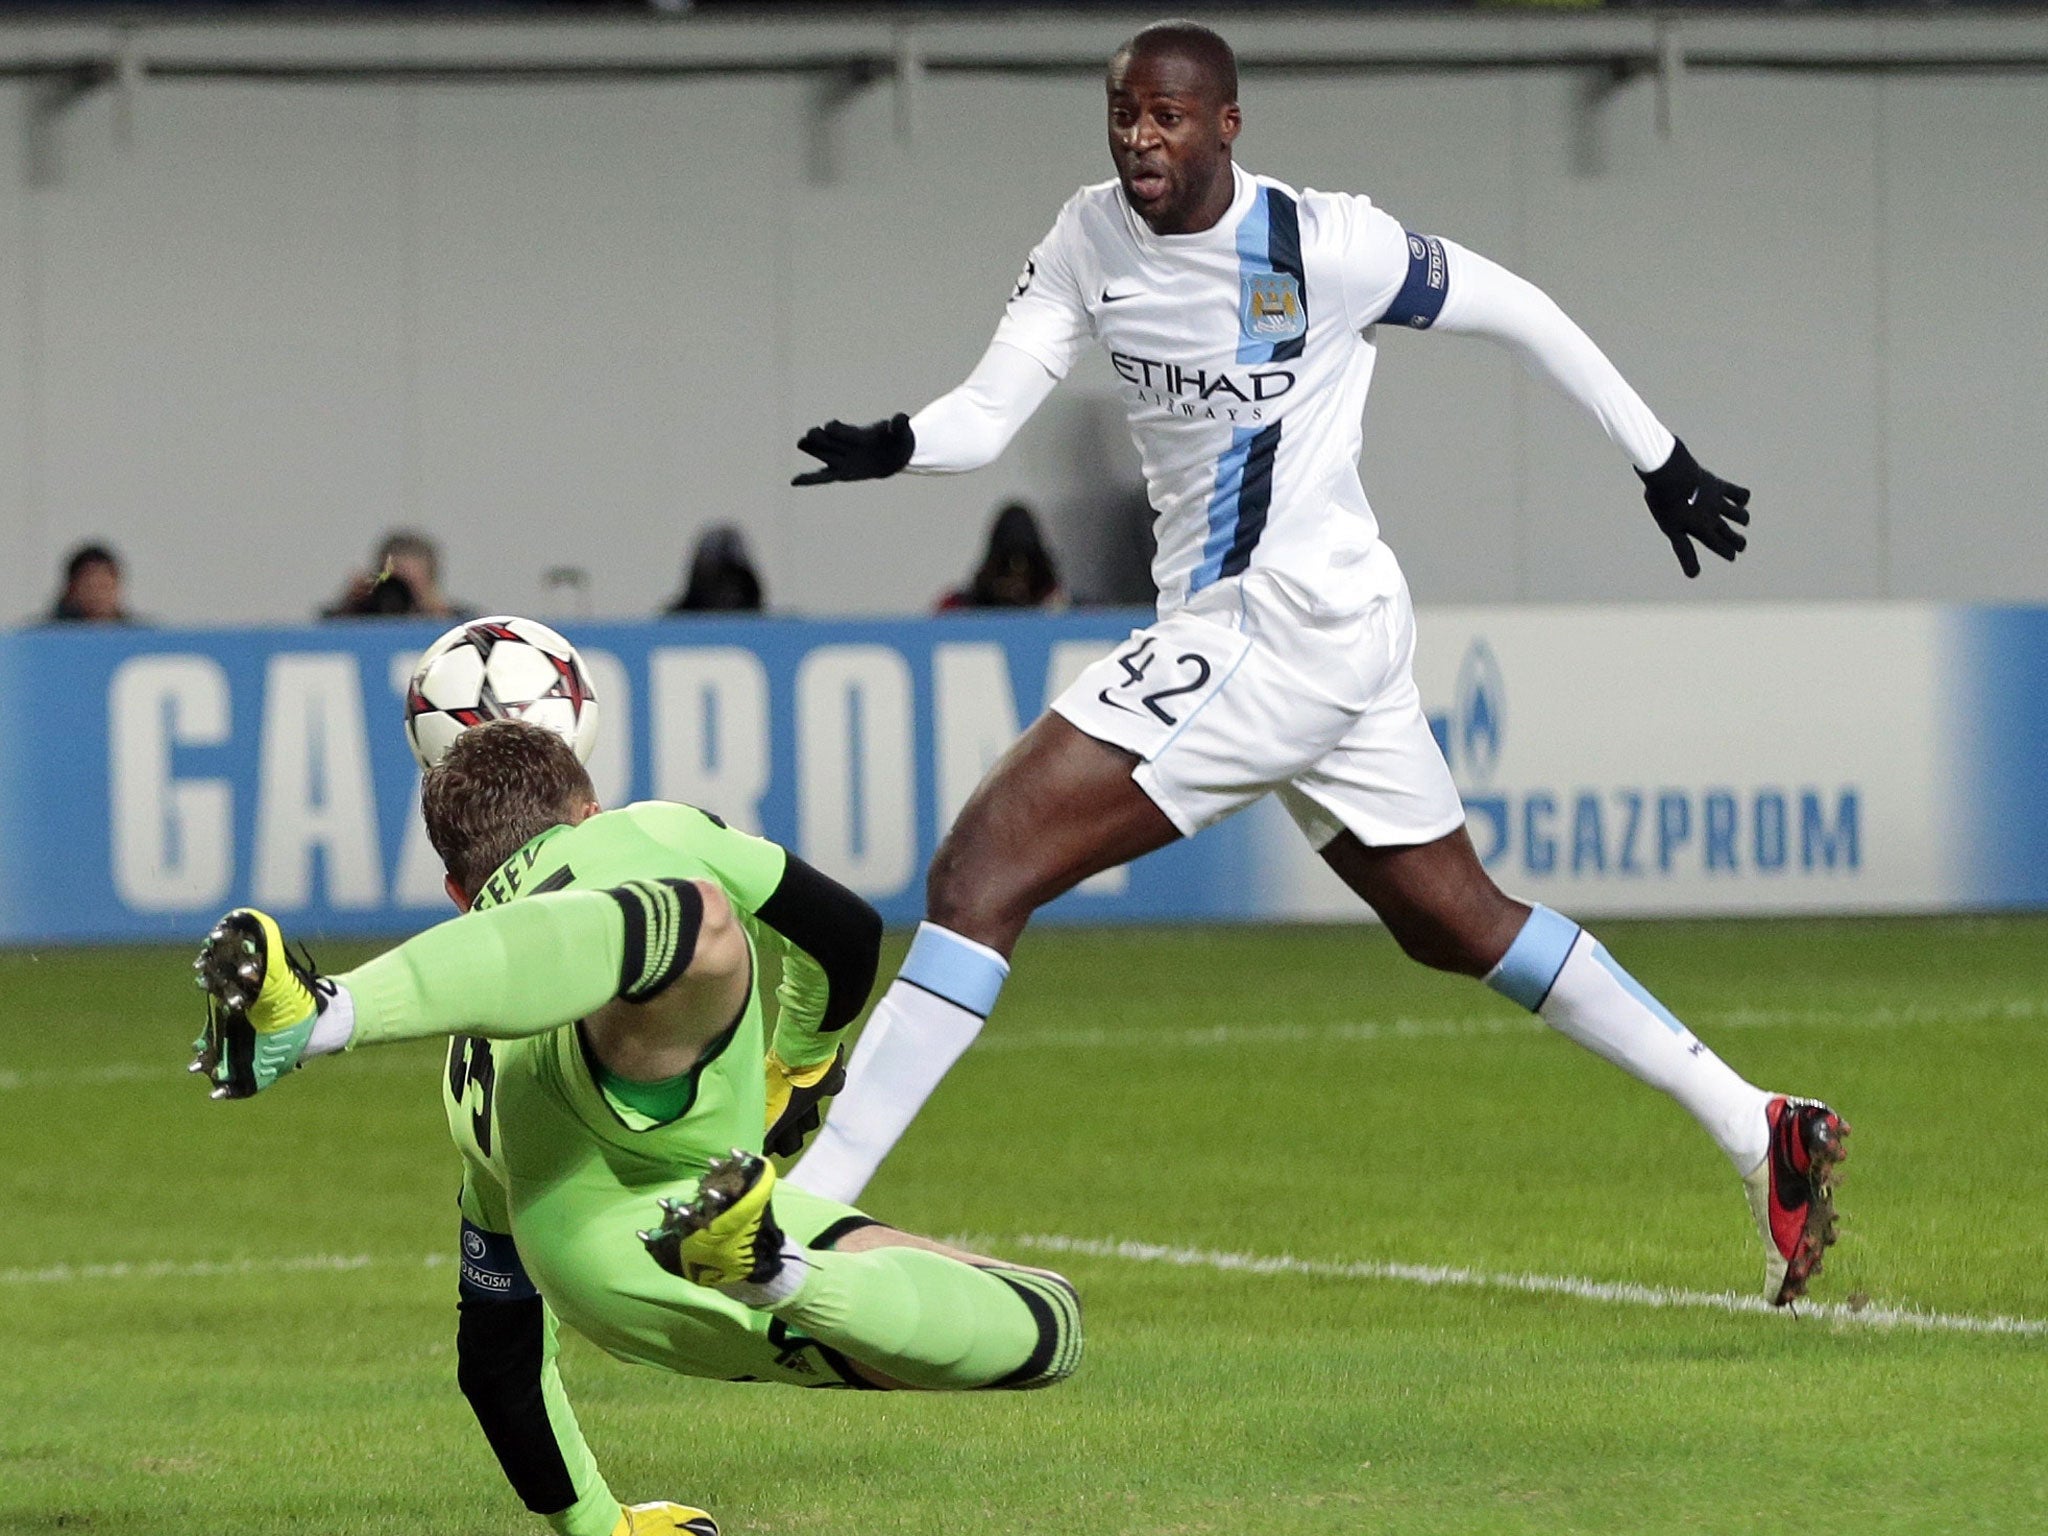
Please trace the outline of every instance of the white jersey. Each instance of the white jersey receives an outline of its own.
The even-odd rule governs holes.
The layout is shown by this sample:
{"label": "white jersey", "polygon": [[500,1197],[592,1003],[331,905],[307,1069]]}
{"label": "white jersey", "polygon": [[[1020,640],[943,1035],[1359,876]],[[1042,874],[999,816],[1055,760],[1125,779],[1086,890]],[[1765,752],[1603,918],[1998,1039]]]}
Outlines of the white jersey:
{"label": "white jersey", "polygon": [[1118,378],[1156,516],[1154,574],[1164,615],[1220,581],[1260,568],[1289,577],[1324,612],[1356,611],[1378,593],[1368,565],[1379,531],[1358,475],[1363,409],[1375,362],[1374,327],[1383,321],[1426,328],[1445,303],[1449,268],[1444,242],[1410,233],[1363,196],[1303,192],[1234,168],[1236,192],[1228,213],[1209,231],[1157,236],[1133,213],[1115,180],[1084,188],[1071,198],[1025,268],[995,337],[1064,378],[1090,338],[1102,342]]}

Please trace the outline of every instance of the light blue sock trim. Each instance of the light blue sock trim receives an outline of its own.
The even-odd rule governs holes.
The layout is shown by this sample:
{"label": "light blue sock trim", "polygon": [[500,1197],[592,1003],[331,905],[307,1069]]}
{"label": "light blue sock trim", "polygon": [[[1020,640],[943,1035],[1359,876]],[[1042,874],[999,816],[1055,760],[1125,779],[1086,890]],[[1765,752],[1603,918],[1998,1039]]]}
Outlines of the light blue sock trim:
{"label": "light blue sock trim", "polygon": [[1655,1015],[1675,1034],[1689,1035],[1687,1027],[1614,960],[1604,946],[1595,942],[1592,951],[1593,958],[1611,974],[1625,990]]}
{"label": "light blue sock trim", "polygon": [[991,951],[929,921],[919,927],[898,977],[984,1018],[992,1011],[1008,974],[1008,965]]}
{"label": "light blue sock trim", "polygon": [[1542,905],[1536,905],[1500,963],[1484,978],[1488,986],[1532,1012],[1540,1009],[1581,930],[1575,922]]}

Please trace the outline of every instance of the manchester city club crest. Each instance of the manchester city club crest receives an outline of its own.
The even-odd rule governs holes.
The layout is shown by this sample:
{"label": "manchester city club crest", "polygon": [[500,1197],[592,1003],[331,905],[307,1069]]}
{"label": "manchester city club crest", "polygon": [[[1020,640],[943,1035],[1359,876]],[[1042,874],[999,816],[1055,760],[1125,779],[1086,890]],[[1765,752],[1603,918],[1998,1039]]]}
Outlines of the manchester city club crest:
{"label": "manchester city club crest", "polygon": [[1303,336],[1307,324],[1297,277],[1284,273],[1265,273],[1243,276],[1241,326],[1246,339],[1259,342],[1280,342]]}

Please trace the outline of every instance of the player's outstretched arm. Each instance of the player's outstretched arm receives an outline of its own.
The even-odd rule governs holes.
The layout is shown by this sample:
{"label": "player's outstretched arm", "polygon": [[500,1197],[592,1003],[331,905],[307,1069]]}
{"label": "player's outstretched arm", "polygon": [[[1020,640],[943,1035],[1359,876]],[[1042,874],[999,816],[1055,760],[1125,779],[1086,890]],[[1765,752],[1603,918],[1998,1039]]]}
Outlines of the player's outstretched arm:
{"label": "player's outstretched arm", "polygon": [[[566,1395],[557,1366],[557,1322],[537,1293],[508,1297],[473,1294],[466,1288],[458,1307],[457,1380],[506,1477],[525,1505],[563,1536],[717,1536],[717,1523],[702,1509],[668,1503],[622,1506],[602,1476]],[[508,1235],[491,1239],[511,1248]]]}
{"label": "player's outstretched arm", "polygon": [[883,930],[880,915],[863,897],[789,853],[777,886],[755,916],[782,941],[784,951],[776,1030],[767,1058],[768,1091],[766,1151],[775,1156],[792,1156],[821,1121],[823,1102],[838,1092],[845,1080],[842,1044],[844,1028],[859,1016],[873,988]]}
{"label": "player's outstretched arm", "polygon": [[1014,287],[991,345],[963,384],[911,416],[900,414],[862,427],[835,420],[810,430],[799,440],[798,449],[821,461],[821,467],[793,477],[797,486],[886,477],[905,470],[914,473],[960,473],[993,462],[1068,370],[1092,334],[1092,324],[1076,274],[1076,261],[1087,246],[1077,224],[1082,195],[1077,194],[1030,256]]}
{"label": "player's outstretched arm", "polygon": [[1586,333],[1541,289],[1478,254],[1444,240],[1449,288],[1433,328],[1482,336],[1512,347],[1532,371],[1550,380],[1597,420],[1611,440],[1628,453],[1644,483],[1646,503],[1689,579],[1701,571],[1694,543],[1731,562],[1747,545],[1737,526],[1749,524],[1749,491],[1708,473],[1655,415]]}
{"label": "player's outstretched arm", "polygon": [[966,381],[913,416],[902,414],[861,427],[835,420],[809,430],[798,442],[799,450],[821,461],[821,467],[793,477],[792,485],[803,486],[887,477],[902,471],[937,474],[962,472],[982,467],[997,458],[1059,380],[1034,356],[999,340],[993,343]]}
{"label": "player's outstretched arm", "polygon": [[[209,1020],[192,1067],[216,1083],[215,1097],[243,1098],[271,1085],[305,1057],[362,1045],[458,1034],[505,1040],[532,1036],[593,1015],[615,1000],[646,1004],[676,988],[707,991],[707,1014],[746,986],[748,947],[724,892],[708,881],[634,881],[612,890],[543,893],[442,923],[355,970],[322,979],[292,962],[276,922],[247,908],[228,914],[211,934],[196,966],[209,999]],[[673,1019],[686,1012],[668,999],[662,1015]]]}
{"label": "player's outstretched arm", "polygon": [[[532,1512],[543,1516],[565,1536],[610,1536],[623,1510],[604,1481],[564,1392],[556,1366],[556,1324],[537,1293],[510,1299],[465,1294],[459,1304],[457,1334],[457,1382],[513,1489]],[[498,1239],[509,1248],[509,1235]]]}

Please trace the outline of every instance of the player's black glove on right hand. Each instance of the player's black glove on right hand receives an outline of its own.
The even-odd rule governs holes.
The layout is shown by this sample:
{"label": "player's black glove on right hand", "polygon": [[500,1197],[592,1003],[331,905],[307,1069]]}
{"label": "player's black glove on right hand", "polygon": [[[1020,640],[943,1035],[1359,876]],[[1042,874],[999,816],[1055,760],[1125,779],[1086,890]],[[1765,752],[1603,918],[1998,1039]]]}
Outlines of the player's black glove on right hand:
{"label": "player's black glove on right hand", "polygon": [[798,443],[799,450],[823,461],[823,467],[793,477],[791,484],[801,486],[890,477],[908,465],[916,446],[908,415],[900,412],[890,418],[861,427],[835,420],[807,431]]}
{"label": "player's black glove on right hand", "polygon": [[1701,568],[1692,540],[1731,563],[1746,546],[1746,538],[1731,525],[1748,525],[1748,489],[1722,480],[1700,466],[1681,441],[1675,439],[1672,454],[1664,464],[1653,471],[1636,471],[1645,484],[1645,498],[1656,524],[1670,542],[1686,577],[1697,578]]}

